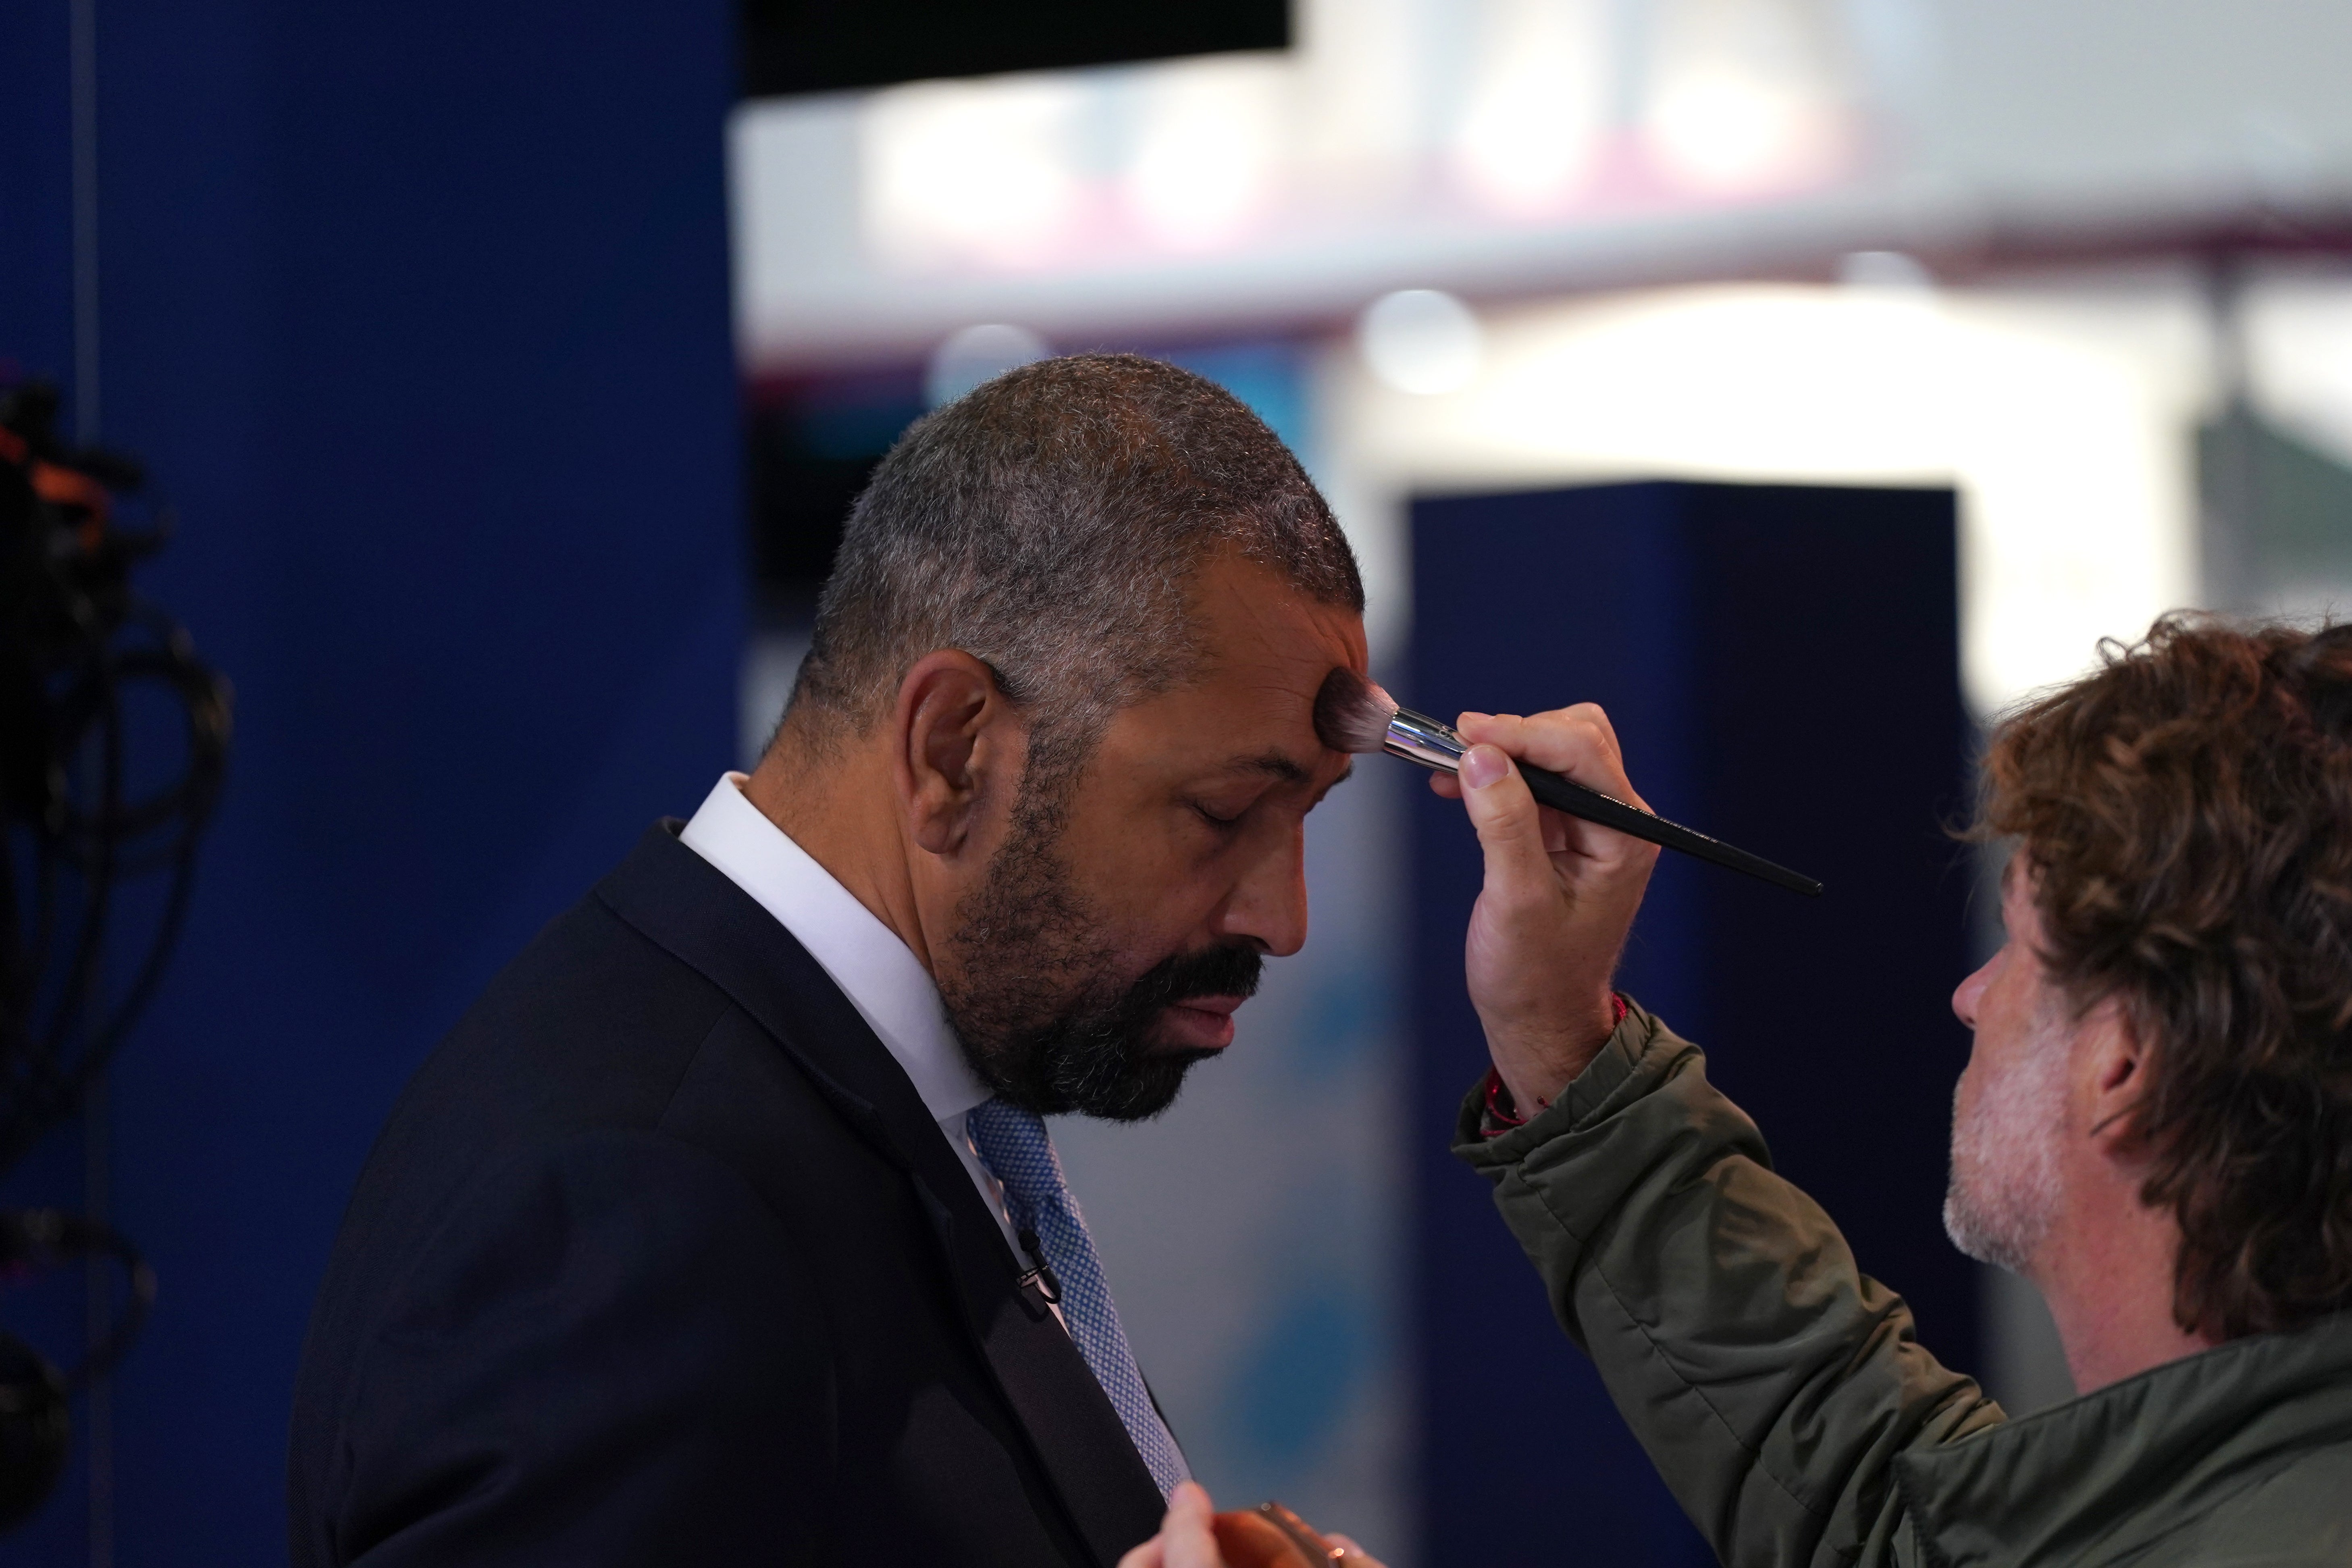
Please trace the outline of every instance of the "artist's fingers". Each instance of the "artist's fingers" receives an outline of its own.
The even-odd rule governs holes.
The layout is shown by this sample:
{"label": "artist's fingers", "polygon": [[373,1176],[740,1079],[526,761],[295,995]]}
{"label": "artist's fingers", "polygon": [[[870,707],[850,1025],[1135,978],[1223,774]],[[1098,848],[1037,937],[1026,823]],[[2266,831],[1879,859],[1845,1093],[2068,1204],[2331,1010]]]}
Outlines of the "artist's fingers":
{"label": "artist's fingers", "polygon": [[1324,1538],[1342,1553],[1340,1560],[1341,1568],[1385,1568],[1382,1564],[1350,1538],[1343,1534],[1324,1531]]}
{"label": "artist's fingers", "polygon": [[1466,752],[1459,771],[1465,805],[1484,850],[1486,868],[1482,902],[1488,903],[1494,915],[1505,921],[1538,917],[1555,907],[1561,894],[1548,855],[1542,816],[1524,780],[1503,750],[1490,744],[1478,744]]}
{"label": "artist's fingers", "polygon": [[1205,1489],[1193,1481],[1181,1482],[1171,1495],[1160,1534],[1125,1553],[1117,1568],[1223,1568],[1213,1534],[1213,1506]]}
{"label": "artist's fingers", "polygon": [[1466,740],[1497,745],[1513,756],[1550,770],[1629,804],[1644,806],[1627,777],[1618,740],[1605,712],[1597,704],[1582,703],[1530,716],[1464,713],[1457,727]]}
{"label": "artist's fingers", "polygon": [[[1430,788],[1443,798],[1453,800],[1463,798],[1463,792],[1455,773],[1441,770],[1429,774]],[[1484,714],[1464,713],[1462,719],[1486,718]]]}
{"label": "artist's fingers", "polygon": [[1171,1497],[1169,1510],[1163,1523],[1162,1539],[1165,1542],[1165,1568],[1224,1568],[1213,1531],[1213,1505],[1205,1489],[1194,1481],[1181,1482]]}
{"label": "artist's fingers", "polygon": [[[1469,741],[1496,745],[1514,756],[1559,773],[1622,801],[1647,808],[1626,777],[1618,740],[1604,710],[1590,703],[1528,716],[1466,711],[1458,716],[1456,729]],[[1547,809],[1538,815],[1546,850],[1556,855],[1573,849],[1581,854],[1607,858],[1633,852],[1632,845],[1614,834]],[[1452,773],[1433,773],[1430,787],[1445,799],[1462,799],[1463,790]]]}
{"label": "artist's fingers", "polygon": [[1533,716],[1465,714],[1458,728],[1474,743],[1462,766],[1463,797],[1486,848],[1486,879],[1465,941],[1465,977],[1497,1068],[1520,1106],[1538,1109],[1550,1102],[1584,1067],[1611,1033],[1610,978],[1656,855],[1655,847],[1564,814],[1538,808],[1517,768],[1488,784],[1487,757],[1516,754],[1632,804],[1639,804],[1624,776],[1612,730],[1600,710],[1588,705]]}
{"label": "artist's fingers", "polygon": [[[1554,811],[1543,809],[1538,814],[1546,850],[1550,853],[1559,853],[1568,849],[1572,820]],[[1463,791],[1457,777],[1450,773],[1439,772],[1429,774],[1429,787],[1442,798],[1456,802],[1463,798]]]}

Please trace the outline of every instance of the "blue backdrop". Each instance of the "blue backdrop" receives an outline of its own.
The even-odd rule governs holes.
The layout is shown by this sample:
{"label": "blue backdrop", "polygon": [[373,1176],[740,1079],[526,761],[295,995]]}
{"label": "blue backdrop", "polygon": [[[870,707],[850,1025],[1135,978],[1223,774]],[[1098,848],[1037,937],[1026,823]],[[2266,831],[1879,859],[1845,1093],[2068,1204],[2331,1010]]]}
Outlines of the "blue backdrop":
{"label": "blue backdrop", "polygon": [[[113,1076],[114,1211],[162,1276],[158,1313],[117,1381],[120,1557],[128,1562],[258,1563],[282,1558],[286,1410],[310,1300],[351,1182],[399,1084],[495,968],[664,812],[688,812],[732,755],[744,590],[726,271],[721,122],[732,98],[731,8],[720,3],[314,5],[286,0],[100,0],[97,49],[103,437],[143,457],[181,510],[182,535],[144,580],[237,685],[237,731],[226,804],[205,853],[193,919],[165,988]],[[70,160],[66,0],[0,2],[0,360],[71,383]],[[68,1563],[86,1552],[79,1472],[36,1525],[0,1547],[11,1562]],[[12,1199],[76,1202],[80,1166],[70,1130],[10,1184]]]}
{"label": "blue backdrop", "polygon": [[[1943,830],[1960,812],[1968,728],[1958,683],[1954,501],[1950,491],[1657,483],[1423,501],[1413,508],[1414,628],[1399,700],[1450,718],[1462,709],[1524,712],[1595,700],[1611,713],[1634,784],[1656,811],[1823,880],[1815,900],[1673,854],[1663,857],[1630,942],[1619,984],[1707,1050],[1709,1078],[1758,1120],[1781,1172],[1817,1197],[1845,1231],[1863,1267],[1910,1298],[1927,1346],[1963,1371],[1977,1366],[1976,1274],[1941,1231],[1950,1094],[1969,1046],[1947,998],[1970,965],[1964,928],[1970,862]],[[1425,1562],[1432,1568],[1504,1568],[1563,1561],[1694,1565],[1713,1561],[1623,1427],[1591,1367],[1556,1328],[1536,1278],[1493,1210],[1490,1189],[1445,1152],[1460,1098],[1487,1066],[1484,1041],[1462,985],[1462,933],[1481,878],[1475,841],[1458,806],[1420,791],[1413,822],[1415,1247]]]}

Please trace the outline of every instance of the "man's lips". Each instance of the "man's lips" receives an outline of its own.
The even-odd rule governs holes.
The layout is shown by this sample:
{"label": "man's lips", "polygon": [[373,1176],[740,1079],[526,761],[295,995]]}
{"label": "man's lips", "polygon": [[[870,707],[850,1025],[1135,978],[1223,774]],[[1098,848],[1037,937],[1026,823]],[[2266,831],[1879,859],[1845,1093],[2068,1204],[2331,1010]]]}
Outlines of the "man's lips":
{"label": "man's lips", "polygon": [[1191,1048],[1219,1049],[1231,1043],[1234,1034],[1233,1014],[1245,999],[1235,995],[1190,997],[1170,1005],[1163,1013],[1175,1044]]}
{"label": "man's lips", "polygon": [[1171,1006],[1192,1009],[1228,1016],[1242,1005],[1245,998],[1236,995],[1225,995],[1186,998],[1171,1004]]}

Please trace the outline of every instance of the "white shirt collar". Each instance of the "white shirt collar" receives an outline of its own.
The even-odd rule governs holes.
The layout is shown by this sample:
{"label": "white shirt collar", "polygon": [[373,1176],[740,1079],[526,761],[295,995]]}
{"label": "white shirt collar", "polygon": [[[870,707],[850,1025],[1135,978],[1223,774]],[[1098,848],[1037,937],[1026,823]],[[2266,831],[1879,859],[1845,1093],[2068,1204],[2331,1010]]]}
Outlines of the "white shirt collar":
{"label": "white shirt collar", "polygon": [[680,839],[746,892],[791,932],[834,980],[908,1075],[934,1120],[949,1123],[992,1096],[971,1068],[950,1027],[932,977],[904,942],[822,866],[743,795],[743,773],[729,773],[719,780],[682,832]]}

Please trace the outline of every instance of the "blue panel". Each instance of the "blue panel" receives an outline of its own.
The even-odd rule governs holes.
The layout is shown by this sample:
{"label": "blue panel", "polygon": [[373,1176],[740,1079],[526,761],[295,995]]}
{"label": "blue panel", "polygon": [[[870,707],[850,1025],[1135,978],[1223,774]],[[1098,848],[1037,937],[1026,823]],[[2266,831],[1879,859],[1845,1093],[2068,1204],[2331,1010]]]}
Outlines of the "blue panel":
{"label": "blue panel", "polygon": [[[1415,1032],[1412,1129],[1417,1155],[1417,1347],[1422,1387],[1424,1563],[1433,1568],[1555,1563],[1566,1546],[1591,1562],[1704,1563],[1708,1556],[1614,1415],[1593,1370],[1562,1338],[1535,1278],[1493,1210],[1489,1188],[1448,1154],[1455,1105],[1487,1066],[1483,1037],[1462,986],[1462,935],[1481,879],[1477,846],[1457,806],[1420,792],[1413,823]],[[1591,697],[1611,710],[1647,800],[1669,814],[1696,789],[1685,743],[1687,565],[1669,493],[1647,488],[1591,492],[1571,512],[1555,494],[1426,501],[1413,508],[1414,628],[1402,701],[1451,718],[1459,710],[1533,711]],[[1670,974],[1691,941],[1690,911],[1673,868],[1663,873],[1634,943],[1632,969]],[[1522,1527],[1531,1520],[1561,1521],[1559,1531]]]}
{"label": "blue panel", "polygon": [[[0,0],[0,383],[36,374],[59,384],[68,411],[72,407],[71,152],[68,6],[50,0]],[[83,1341],[84,1319],[79,1270],[0,1282],[0,1326],[54,1361],[68,1362]],[[9,1176],[0,1203],[79,1206],[82,1191],[82,1150],[70,1131],[36,1150]],[[81,1542],[80,1499],[88,1485],[79,1462],[59,1486],[66,1500],[52,1510],[56,1522],[0,1544],[7,1561],[67,1562]],[[22,837],[9,847],[21,854]]]}
{"label": "blue panel", "polygon": [[[282,1559],[286,1407],[310,1299],[352,1180],[400,1083],[494,970],[661,814],[688,812],[734,753],[733,689],[744,610],[737,403],[727,310],[721,125],[730,100],[730,8],[719,4],[339,6],[113,0],[100,6],[106,435],[145,458],[179,506],[184,531],[145,584],[237,684],[237,731],[226,807],[205,850],[193,922],[163,993],[115,1075],[117,1214],[162,1276],[157,1317],[118,1382],[122,1560],[241,1563]],[[67,1497],[10,1549],[13,1561],[66,1563],[81,1553],[79,1500]],[[35,322],[24,341],[54,353],[55,322]]]}
{"label": "blue panel", "polygon": [[[1937,1225],[1949,1090],[1966,1047],[1944,999],[1965,968],[1960,878],[1938,823],[1955,805],[1965,737],[1957,672],[1953,511],[1948,493],[1651,484],[1420,502],[1413,515],[1416,624],[1401,700],[1450,717],[1463,708],[1520,712],[1596,700],[1611,713],[1636,784],[1655,809],[1824,879],[1831,891],[1816,903],[1675,856],[1664,858],[1629,947],[1620,984],[1711,1050],[1710,1072],[1759,1116],[1788,1169],[1845,1222],[1865,1263],[1916,1296],[1933,1344],[1962,1366],[1975,1357],[1972,1278]],[[1423,794],[1413,827],[1417,1309],[1427,1562],[1493,1568],[1557,1561],[1568,1542],[1591,1561],[1701,1563],[1712,1559],[1618,1419],[1591,1367],[1554,1325],[1536,1279],[1493,1211],[1488,1187],[1444,1152],[1459,1097],[1486,1069],[1484,1041],[1461,984],[1461,934],[1480,879],[1476,845],[1457,806]]]}
{"label": "blue panel", "polygon": [[1952,1093],[1969,1046],[1948,999],[1972,964],[1966,935],[1972,859],[1948,831],[1968,817],[1967,764],[1975,736],[1959,695],[1955,501],[1948,491],[1685,486],[1685,527],[1707,559],[1694,596],[1695,661],[1705,673],[1693,704],[1706,727],[1701,798],[1691,809],[1709,831],[1820,877],[1831,891],[1810,902],[1747,879],[1708,871],[1701,970],[1710,1076],[1759,1121],[1783,1173],[1820,1198],[1843,1228],[1864,1269],[1906,1295],[1928,1348],[1964,1371],[1979,1368],[1978,1269],[1948,1244],[1941,1226]]}
{"label": "blue panel", "polygon": [[70,118],[68,7],[54,0],[0,0],[0,381],[37,373],[63,384],[68,409],[73,407],[69,376],[73,361]]}

